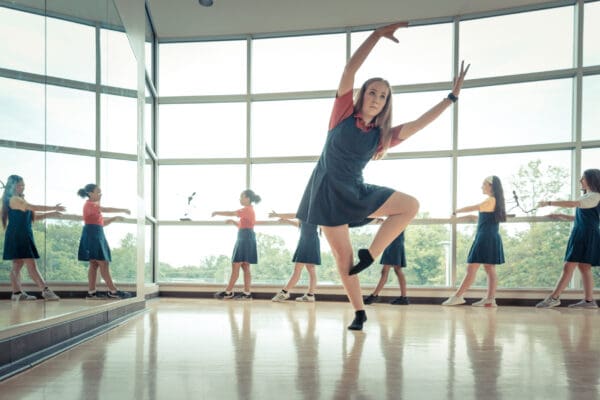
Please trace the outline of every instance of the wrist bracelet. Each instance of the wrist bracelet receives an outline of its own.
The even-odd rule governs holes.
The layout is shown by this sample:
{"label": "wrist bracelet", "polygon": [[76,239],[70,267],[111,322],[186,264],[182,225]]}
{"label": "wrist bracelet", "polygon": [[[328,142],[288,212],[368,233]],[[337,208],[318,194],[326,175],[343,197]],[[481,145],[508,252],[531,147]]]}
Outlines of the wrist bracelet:
{"label": "wrist bracelet", "polygon": [[454,104],[458,99],[458,97],[456,96],[451,92],[447,95],[447,98],[453,102]]}

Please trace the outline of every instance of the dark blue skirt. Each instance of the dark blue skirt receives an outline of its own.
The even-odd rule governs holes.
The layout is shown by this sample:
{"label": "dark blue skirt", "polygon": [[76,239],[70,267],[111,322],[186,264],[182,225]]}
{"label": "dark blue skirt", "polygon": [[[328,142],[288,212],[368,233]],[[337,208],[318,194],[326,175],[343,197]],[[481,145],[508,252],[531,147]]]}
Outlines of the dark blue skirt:
{"label": "dark blue skirt", "polygon": [[312,224],[302,222],[300,237],[292,261],[296,263],[319,265],[321,264],[320,243],[318,232],[318,227]]}
{"label": "dark blue skirt", "polygon": [[110,249],[104,234],[103,228],[101,225],[87,224],[83,227],[78,254],[78,260],[81,261],[100,260],[111,262],[111,256]]}
{"label": "dark blue skirt", "polygon": [[385,265],[399,266],[404,268],[407,264],[406,262],[404,240],[404,232],[402,232],[384,251],[381,257],[380,264]]}
{"label": "dark blue skirt", "polygon": [[252,229],[239,229],[237,238],[233,252],[232,259],[232,263],[243,262],[253,264],[257,264],[257,247],[255,234]]}
{"label": "dark blue skirt", "polygon": [[571,233],[567,246],[564,261],[569,262],[585,263],[594,266],[600,266],[600,238],[596,230],[592,229],[587,230],[583,229],[574,228]]}

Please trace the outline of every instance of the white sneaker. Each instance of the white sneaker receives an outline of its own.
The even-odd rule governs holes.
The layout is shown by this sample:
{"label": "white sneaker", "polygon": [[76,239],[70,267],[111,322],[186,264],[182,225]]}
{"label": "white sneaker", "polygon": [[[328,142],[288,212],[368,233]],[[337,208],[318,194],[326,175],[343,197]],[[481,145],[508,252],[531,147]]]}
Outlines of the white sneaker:
{"label": "white sneaker", "polygon": [[282,302],[290,298],[290,296],[289,292],[283,292],[283,290],[279,292],[272,298],[273,303],[274,302]]}
{"label": "white sneaker", "polygon": [[55,294],[51,289],[44,289],[42,292],[42,297],[47,301],[56,301],[60,300],[60,297]]}
{"label": "white sneaker", "polygon": [[447,300],[442,303],[443,306],[452,306],[465,304],[466,302],[463,297],[464,296],[459,296],[451,295]]}
{"label": "white sneaker", "polygon": [[497,307],[497,305],[495,299],[496,298],[482,298],[482,299],[478,301],[471,304],[472,306],[477,307]]}
{"label": "white sneaker", "polygon": [[542,301],[536,304],[536,308],[550,308],[555,307],[560,305],[561,303],[560,299],[554,299],[550,296],[547,297]]}
{"label": "white sneaker", "polygon": [[13,301],[17,301],[24,300],[22,301],[31,300],[37,300],[37,297],[30,295],[23,291],[20,292],[22,293],[16,294],[12,294],[11,296],[11,300]]}
{"label": "white sneaker", "polygon": [[574,304],[569,305],[568,307],[571,308],[576,308],[593,309],[597,309],[598,305],[594,299],[590,302],[588,302],[584,299]]}
{"label": "white sneaker", "polygon": [[308,295],[306,292],[304,295],[296,298],[295,301],[302,302],[315,302],[316,300],[315,296],[313,295]]}

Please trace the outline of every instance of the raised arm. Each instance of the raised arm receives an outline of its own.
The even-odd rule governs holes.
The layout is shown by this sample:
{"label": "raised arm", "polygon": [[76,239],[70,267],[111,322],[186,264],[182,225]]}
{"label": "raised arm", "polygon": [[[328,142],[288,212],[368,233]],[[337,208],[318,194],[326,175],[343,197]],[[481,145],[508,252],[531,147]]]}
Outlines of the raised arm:
{"label": "raised arm", "polygon": [[129,215],[130,215],[130,211],[131,210],[122,208],[106,207],[100,207],[100,211],[102,212],[113,213],[125,213]]}
{"label": "raised arm", "polygon": [[349,60],[346,65],[340,81],[337,94],[340,96],[353,89],[355,74],[364,62],[380,38],[385,37],[397,43],[398,39],[394,37],[394,34],[397,29],[408,26],[408,22],[399,22],[379,28],[372,32],[369,36],[354,53]]}
{"label": "raised arm", "polygon": [[296,213],[278,213],[274,211],[273,210],[270,214],[269,212],[269,218],[275,218],[292,219],[296,218]]}
{"label": "raised arm", "polygon": [[116,216],[114,217],[105,218],[104,221],[104,226],[108,226],[110,224],[114,222],[121,221],[125,220],[124,219],[122,216]]}
{"label": "raised arm", "polygon": [[[470,64],[465,67],[462,60],[459,76],[454,80],[454,84],[451,93],[445,98],[425,113],[415,120],[395,127],[392,129],[395,130],[393,139],[397,141],[401,141],[406,139],[422,129],[439,117],[453,102],[457,100],[464,82],[464,79],[470,67]],[[450,100],[453,96],[455,100]]]}
{"label": "raised arm", "polygon": [[211,215],[212,217],[217,216],[237,216],[237,211],[214,211]]}
{"label": "raised arm", "polygon": [[17,196],[13,196],[10,200],[9,205],[13,209],[24,211],[28,211],[28,210],[37,212],[56,211],[60,212],[65,211],[65,207],[60,204],[60,203],[53,206],[37,205],[29,204],[26,200],[22,198]]}
{"label": "raised arm", "polygon": [[57,211],[50,211],[48,212],[36,212],[35,215],[34,220],[36,221],[40,221],[46,219],[50,219],[54,218],[58,219],[62,219],[63,214]]}
{"label": "raised arm", "polygon": [[573,208],[580,207],[580,201],[566,200],[558,200],[554,201],[542,201],[538,202],[538,206],[539,208],[549,206],[553,206],[565,208]]}

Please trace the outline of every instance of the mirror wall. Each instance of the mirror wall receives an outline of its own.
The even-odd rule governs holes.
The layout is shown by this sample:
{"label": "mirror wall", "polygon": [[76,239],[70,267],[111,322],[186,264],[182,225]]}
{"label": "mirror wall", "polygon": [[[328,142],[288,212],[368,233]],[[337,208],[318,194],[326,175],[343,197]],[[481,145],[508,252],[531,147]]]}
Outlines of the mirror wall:
{"label": "mirror wall", "polygon": [[[20,175],[25,183],[24,195],[27,202],[37,205],[62,205],[67,208],[63,216],[34,221],[32,228],[40,258],[36,260],[41,277],[62,299],[56,303],[41,300],[41,293],[24,266],[21,273],[24,290],[38,297],[37,301],[10,301],[12,261],[0,259],[0,331],[9,327],[104,304],[108,301],[85,300],[88,284],[88,265],[78,260],[77,254],[82,227],[81,215],[85,200],[77,196],[77,190],[89,183],[97,183],[103,192],[101,206],[129,209],[131,214],[104,214],[105,218],[120,215],[127,219],[106,226],[105,233],[112,252],[111,275],[120,290],[135,291],[137,278],[138,240],[137,216],[138,208],[138,109],[137,105],[138,71],[135,58],[113,0],[40,0],[0,1],[0,160],[0,177],[3,185],[10,175]],[[0,235],[0,252],[4,250],[5,232],[3,228]],[[104,282],[98,281],[98,291],[107,291]]]}

